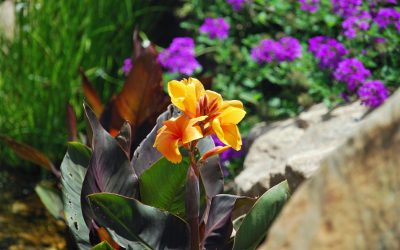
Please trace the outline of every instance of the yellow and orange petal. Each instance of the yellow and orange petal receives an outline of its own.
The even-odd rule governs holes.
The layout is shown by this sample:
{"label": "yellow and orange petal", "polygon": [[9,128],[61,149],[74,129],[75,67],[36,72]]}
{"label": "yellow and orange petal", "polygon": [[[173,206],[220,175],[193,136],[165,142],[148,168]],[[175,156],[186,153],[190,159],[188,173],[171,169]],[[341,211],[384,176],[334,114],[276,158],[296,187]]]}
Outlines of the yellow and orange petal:
{"label": "yellow and orange petal", "polygon": [[200,159],[200,161],[203,161],[217,154],[219,154],[230,148],[230,146],[218,146],[206,152]]}
{"label": "yellow and orange petal", "polygon": [[192,118],[196,116],[197,103],[201,96],[204,96],[205,92],[204,88],[200,81],[195,78],[187,78],[189,79],[184,79],[180,81],[175,80],[168,82],[168,92],[171,99],[171,102],[183,112],[187,115]]}
{"label": "yellow and orange petal", "polygon": [[195,140],[202,138],[203,136],[201,129],[197,124],[198,122],[204,120],[206,116],[190,119],[185,115],[180,116],[169,120],[164,122],[164,126],[159,129],[157,133],[156,139],[154,145],[168,160],[174,163],[178,163],[182,160],[182,156],[179,150],[179,146],[184,145]]}

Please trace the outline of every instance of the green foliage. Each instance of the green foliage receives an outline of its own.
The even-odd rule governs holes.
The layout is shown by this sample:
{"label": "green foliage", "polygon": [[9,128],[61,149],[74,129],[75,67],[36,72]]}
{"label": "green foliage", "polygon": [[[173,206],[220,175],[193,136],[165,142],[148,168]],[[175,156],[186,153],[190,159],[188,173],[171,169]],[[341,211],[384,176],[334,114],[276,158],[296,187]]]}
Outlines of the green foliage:
{"label": "green foliage", "polygon": [[283,206],[289,198],[290,194],[289,187],[287,181],[285,181],[273,187],[261,196],[248,213],[243,219],[235,237],[233,250],[248,250],[255,249],[265,236],[270,226],[274,220],[279,214]]}
{"label": "green foliage", "polygon": [[[141,201],[145,204],[168,211],[182,218],[185,218],[185,190],[186,178],[189,165],[189,158],[185,156],[180,164],[173,165],[164,157],[163,157],[156,162],[148,169],[143,173],[139,179],[140,187],[140,193]],[[162,182],[162,188],[159,187]]]}
{"label": "green foliage", "polygon": [[115,249],[106,242],[108,241],[104,241],[91,248],[93,250],[113,250]]}
{"label": "green foliage", "polygon": [[[121,86],[122,80],[115,76],[121,76],[120,70],[123,59],[131,55],[133,29],[137,24],[143,32],[151,33],[153,26],[166,8],[155,5],[153,1],[131,0],[112,1],[106,0],[72,0],[64,1],[22,0],[16,1],[16,30],[12,42],[0,36],[0,98],[3,102],[0,106],[0,131],[18,140],[40,149],[48,155],[50,159],[62,159],[60,152],[65,151],[66,127],[66,106],[68,102],[72,103],[76,111],[80,111],[83,97],[80,85],[79,66],[83,66],[87,71],[88,76],[96,82],[96,87],[104,101]],[[0,161],[15,165],[19,163],[7,149],[0,148]],[[85,125],[81,122],[77,128],[82,129]],[[82,118],[82,112],[78,112],[78,116]]]}
{"label": "green foliage", "polygon": [[35,191],[38,195],[40,199],[52,216],[53,216],[58,219],[62,219],[63,217],[62,212],[63,214],[63,203],[60,196],[59,192],[53,188],[50,187],[44,183],[40,183],[35,186]]}
{"label": "green foliage", "polygon": [[[372,28],[351,40],[342,35],[342,29],[343,18],[333,12],[330,1],[320,1],[320,6],[316,14],[302,11],[298,0],[283,1],[279,0],[264,0],[248,1],[240,11],[236,11],[224,0],[208,0],[204,1],[186,0],[184,5],[177,13],[184,21],[180,26],[190,32],[196,41],[196,54],[202,60],[203,74],[209,75],[213,77],[214,88],[228,99],[240,99],[245,101],[245,106],[251,119],[247,119],[246,123],[253,123],[260,119],[276,119],[281,117],[292,116],[316,102],[324,101],[328,106],[332,106],[342,101],[339,95],[345,88],[343,84],[336,83],[333,79],[331,71],[321,69],[314,57],[308,50],[308,39],[315,36],[322,35],[334,38],[343,43],[350,52],[348,57],[358,57],[373,74],[372,78],[381,80],[391,89],[397,88],[400,84],[398,80],[400,76],[399,64],[400,50],[398,44],[400,38],[399,34],[395,28],[379,29],[376,24],[372,24]],[[291,62],[258,64],[250,57],[250,51],[262,38],[278,39],[284,36],[291,36],[298,39],[302,46],[302,57]],[[207,17],[215,18],[222,17],[230,24],[229,35],[226,40],[210,39],[207,34],[199,33],[199,28]],[[373,42],[378,36],[387,39],[384,44]],[[368,1],[364,1],[363,9],[367,9]],[[248,124],[241,125],[247,128]]]}

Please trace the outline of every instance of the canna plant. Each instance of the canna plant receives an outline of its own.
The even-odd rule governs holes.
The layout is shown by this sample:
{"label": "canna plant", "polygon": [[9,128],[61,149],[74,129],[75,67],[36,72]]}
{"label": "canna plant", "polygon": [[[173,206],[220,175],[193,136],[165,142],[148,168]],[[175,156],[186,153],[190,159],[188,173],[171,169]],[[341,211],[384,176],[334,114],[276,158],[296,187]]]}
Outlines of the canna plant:
{"label": "canna plant", "polygon": [[[205,89],[199,80],[191,78],[178,81],[169,81],[168,91],[172,104],[158,118],[155,126],[134,152],[130,155],[132,129],[128,122],[124,122],[116,138],[109,134],[103,127],[90,107],[84,103],[85,113],[91,129],[91,148],[76,142],[70,143],[61,167],[62,187],[65,217],[80,249],[117,249],[255,249],[265,236],[268,228],[289,197],[288,183],[283,182],[272,188],[257,199],[248,197],[224,194],[223,174],[219,163],[218,154],[229,148],[237,150],[241,148],[242,141],[237,125],[246,116],[241,101],[224,101],[220,94]],[[216,135],[225,145],[216,147],[210,135]]]}

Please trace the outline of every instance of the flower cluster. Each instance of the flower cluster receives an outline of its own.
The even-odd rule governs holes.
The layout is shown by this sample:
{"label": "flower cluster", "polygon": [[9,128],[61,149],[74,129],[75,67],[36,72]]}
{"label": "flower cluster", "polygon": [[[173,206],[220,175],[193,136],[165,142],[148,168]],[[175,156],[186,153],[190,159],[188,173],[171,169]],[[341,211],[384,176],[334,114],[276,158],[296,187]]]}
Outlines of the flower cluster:
{"label": "flower cluster", "polygon": [[391,8],[381,8],[378,12],[375,18],[374,17],[374,22],[381,28],[385,28],[390,25],[394,25],[400,33],[400,12],[395,9]]}
{"label": "flower cluster", "polygon": [[361,5],[362,5],[362,0],[333,0],[331,1],[334,13],[338,14],[344,17],[347,17],[352,16],[358,13]]}
{"label": "flower cluster", "polygon": [[275,61],[279,62],[288,61],[292,61],[302,56],[302,49],[300,44],[298,40],[292,37],[283,37],[278,41],[270,39],[264,39],[260,41],[260,43],[251,50],[251,56],[253,60],[260,64],[266,62],[270,62]]}
{"label": "flower cluster", "polygon": [[344,29],[344,34],[347,38],[352,39],[356,37],[357,33],[357,31],[364,31],[369,29],[370,27],[371,15],[366,11],[362,11],[356,15],[352,16],[349,17],[344,20],[342,24],[342,28]]}
{"label": "flower cluster", "polygon": [[301,10],[306,11],[311,13],[315,13],[319,8],[319,0],[299,0],[301,6]]}
{"label": "flower cluster", "polygon": [[160,53],[158,57],[158,60],[162,66],[166,68],[172,73],[180,73],[188,75],[192,74],[196,69],[200,67],[200,65],[196,59],[194,49],[195,45],[192,38],[184,37],[178,37],[174,38],[170,46]]}
{"label": "flower cluster", "polygon": [[239,101],[224,101],[220,94],[209,90],[205,90],[200,81],[194,78],[191,78],[180,81],[170,81],[168,84],[168,92],[172,103],[184,113],[177,117],[164,122],[164,126],[159,129],[157,135],[154,145],[168,160],[174,163],[178,163],[182,160],[182,156],[179,150],[180,145],[189,149],[200,139],[210,135],[215,134],[225,146],[221,146],[217,147],[211,152],[206,153],[208,157],[214,154],[220,153],[231,147],[236,150],[240,150],[242,142],[237,124],[242,120],[246,113],[243,108],[243,104]]}
{"label": "flower cluster", "polygon": [[241,10],[244,5],[247,1],[248,0],[226,0],[228,4],[230,4],[235,11],[237,11]]}
{"label": "flower cluster", "polygon": [[133,66],[133,63],[131,58],[127,58],[123,61],[123,65],[122,70],[126,76],[127,75],[128,75]]}
{"label": "flower cluster", "polygon": [[339,81],[343,82],[347,84],[347,89],[352,92],[353,91],[357,89],[367,78],[371,76],[371,72],[367,69],[364,66],[362,62],[355,58],[348,58],[350,59],[345,59],[341,62],[338,65],[338,66],[334,72],[334,76],[337,81]]}
{"label": "flower cluster", "polygon": [[382,82],[378,80],[372,80],[364,83],[359,89],[357,93],[362,103],[367,106],[372,107],[377,107],[381,105],[388,97],[389,95],[389,91],[387,90]]}
{"label": "flower cluster", "polygon": [[211,39],[213,39],[217,38],[223,40],[221,39],[225,39],[228,37],[229,29],[229,25],[225,20],[224,18],[206,18],[204,22],[201,26],[199,30],[202,33],[207,33]]}
{"label": "flower cluster", "polygon": [[308,40],[309,46],[309,50],[319,61],[320,67],[325,68],[335,68],[348,52],[344,45],[332,38],[324,36],[317,36],[312,38]]}

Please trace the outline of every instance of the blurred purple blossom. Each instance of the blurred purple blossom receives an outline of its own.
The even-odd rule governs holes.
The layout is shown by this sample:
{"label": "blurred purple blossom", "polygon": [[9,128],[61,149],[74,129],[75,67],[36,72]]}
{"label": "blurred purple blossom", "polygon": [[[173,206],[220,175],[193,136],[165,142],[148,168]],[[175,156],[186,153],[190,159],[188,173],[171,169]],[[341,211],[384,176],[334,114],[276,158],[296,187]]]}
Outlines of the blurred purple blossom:
{"label": "blurred purple blossom", "polygon": [[359,14],[352,16],[349,17],[344,20],[342,24],[342,28],[344,29],[344,35],[350,39],[354,39],[357,35],[357,31],[361,30],[362,31],[368,30],[370,26],[371,16],[368,11],[361,11]]}
{"label": "blurred purple blossom", "polygon": [[320,67],[325,68],[335,68],[338,64],[348,52],[344,45],[332,38],[324,36],[317,36],[308,40],[309,46],[309,50],[319,61]]}
{"label": "blurred purple blossom", "polygon": [[286,61],[292,61],[296,59],[297,58],[301,57],[302,53],[302,48],[300,42],[295,38],[291,37],[287,36],[289,37],[282,37],[279,41],[280,47],[278,51],[276,53],[276,58],[279,62]]}
{"label": "blurred purple blossom", "polygon": [[230,4],[235,11],[240,11],[245,3],[248,1],[246,0],[226,0],[227,3]]}
{"label": "blurred purple blossom", "polygon": [[162,66],[166,68],[169,72],[174,73],[180,73],[188,75],[192,74],[194,70],[200,67],[200,65],[196,59],[194,49],[195,45],[193,39],[188,37],[178,37],[174,38],[170,46],[163,51],[158,55],[158,60]]}
{"label": "blurred purple blossom", "polygon": [[[225,176],[229,175],[229,174],[226,168],[226,164],[230,161],[239,158],[244,157],[245,153],[244,148],[244,146],[242,146],[242,149],[238,151],[235,150],[231,148],[229,148],[223,152],[219,155],[222,167],[223,167],[223,171]],[[219,138],[215,135],[213,135],[211,136],[214,142],[215,146],[225,146],[225,144],[219,140]],[[245,142],[245,140],[243,140],[243,145]]]}
{"label": "blurred purple blossom", "polygon": [[127,58],[123,61],[123,65],[122,69],[125,75],[128,75],[133,66],[133,63],[131,58]]}
{"label": "blurred purple blossom", "polygon": [[400,12],[393,8],[380,8],[378,12],[376,17],[374,18],[374,22],[377,23],[380,28],[385,28],[390,25],[393,24],[397,29],[400,33]]}
{"label": "blurred purple blossom", "polygon": [[204,22],[201,26],[199,30],[199,31],[203,33],[207,33],[211,39],[213,39],[217,38],[223,40],[221,39],[225,39],[228,37],[229,29],[229,25],[225,20],[224,18],[206,18]]}
{"label": "blurred purple blossom", "polygon": [[332,5],[333,9],[333,12],[342,16],[343,17],[347,17],[352,16],[358,13],[361,5],[362,5],[362,0],[331,0]]}
{"label": "blurred purple blossom", "polygon": [[315,13],[319,8],[319,0],[299,0],[301,6],[301,10],[306,11],[311,13]]}
{"label": "blurred purple blossom", "polygon": [[271,39],[265,39],[260,41],[260,43],[251,50],[251,57],[260,64],[266,62],[270,62],[275,61],[279,62],[288,61],[292,61],[302,56],[302,49],[299,41],[292,37],[282,37],[279,41],[275,41]]}
{"label": "blurred purple blossom", "polygon": [[382,37],[377,37],[372,40],[376,43],[385,43],[386,41],[386,39]]}
{"label": "blurred purple blossom", "polygon": [[378,80],[373,80],[365,82],[359,89],[357,93],[363,105],[371,107],[377,107],[381,105],[388,97],[389,96],[389,92],[386,88],[382,81]]}
{"label": "blurred purple blossom", "polygon": [[348,58],[350,59],[345,59],[341,62],[339,63],[337,68],[334,72],[334,76],[337,81],[339,81],[343,82],[347,84],[347,88],[350,92],[355,91],[370,75],[371,77],[371,72],[367,69],[364,66],[362,62],[355,58]]}

